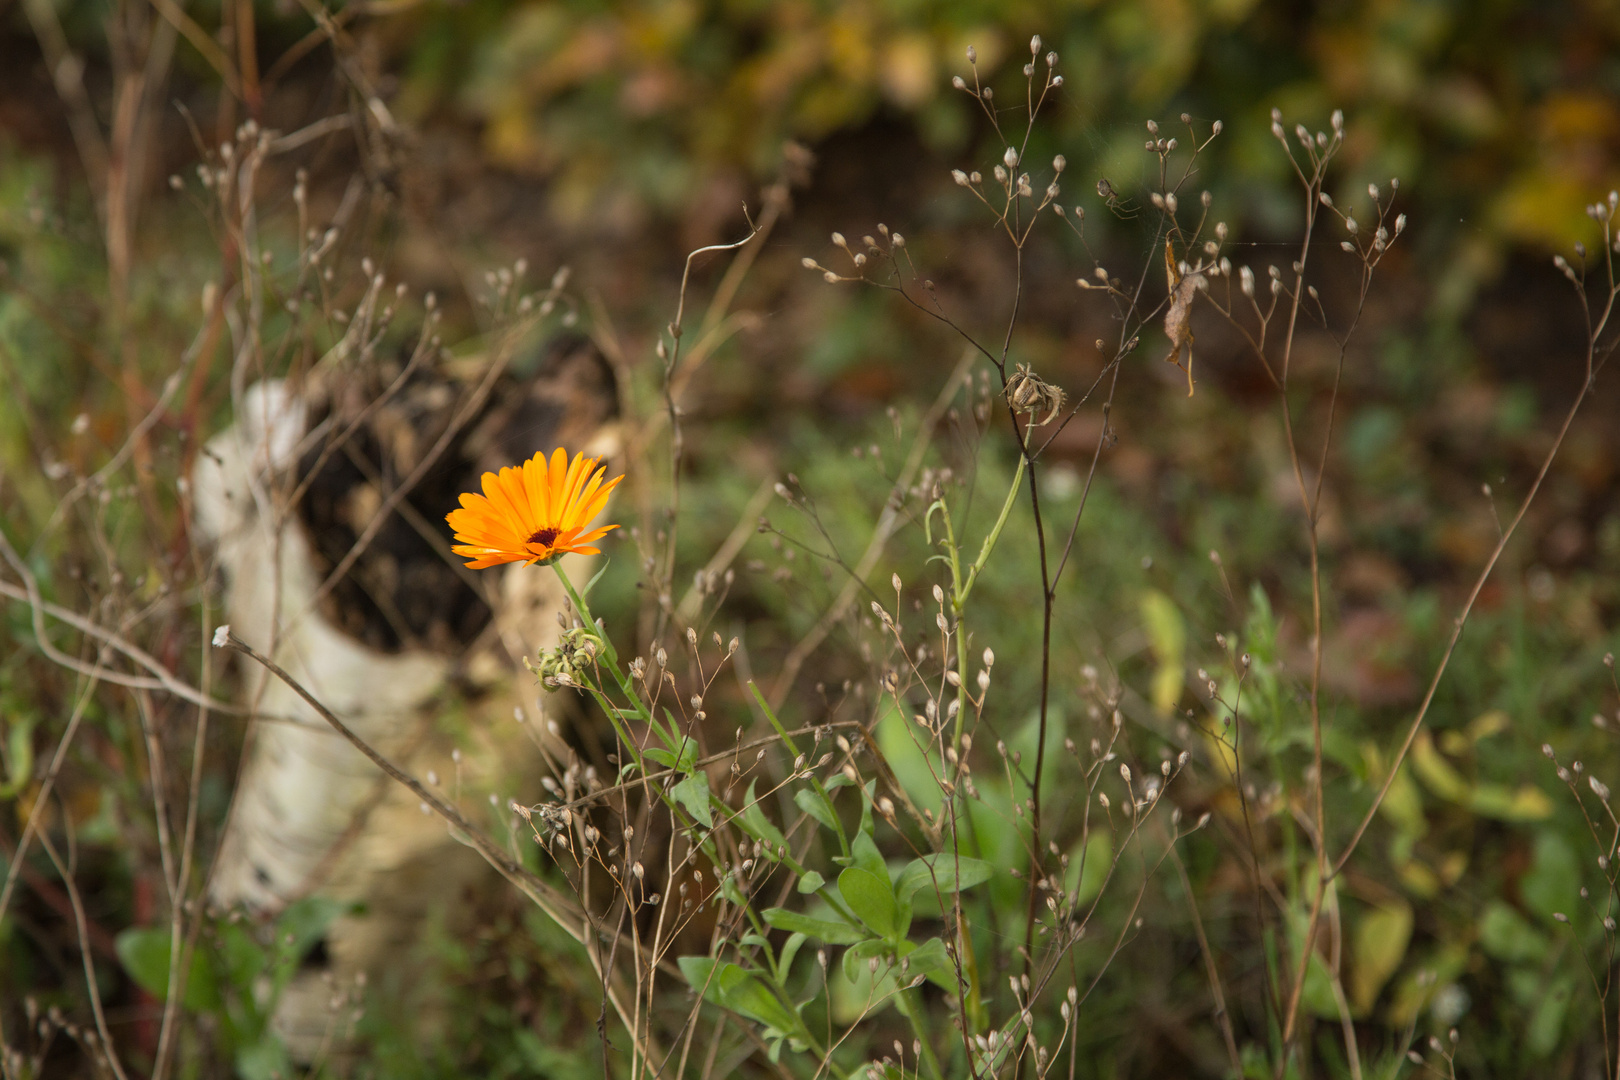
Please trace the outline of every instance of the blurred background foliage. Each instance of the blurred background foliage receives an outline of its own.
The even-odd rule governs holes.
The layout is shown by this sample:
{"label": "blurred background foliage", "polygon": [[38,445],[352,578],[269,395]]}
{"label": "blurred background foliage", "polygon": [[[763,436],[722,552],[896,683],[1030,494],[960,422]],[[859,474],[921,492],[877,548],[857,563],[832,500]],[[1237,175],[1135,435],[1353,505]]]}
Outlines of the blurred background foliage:
{"label": "blurred background foliage", "polygon": [[[624,343],[634,401],[651,410],[657,388],[650,342],[669,317],[685,250],[738,235],[793,139],[819,157],[740,295],[749,317],[693,386],[682,572],[703,565],[762,480],[795,469],[837,536],[864,537],[919,413],[959,346],[878,293],[827,287],[797,260],[825,254],[830,229],[903,228],[947,301],[977,316],[1012,296],[1006,256],[947,173],[1000,158],[1001,146],[971,100],[950,88],[971,43],[1014,128],[1028,35],[1060,53],[1066,83],[1033,142],[1038,158],[1062,152],[1097,254],[1112,266],[1151,264],[1142,121],[1224,122],[1195,179],[1233,228],[1235,261],[1287,261],[1301,226],[1295,178],[1268,131],[1272,107],[1315,128],[1342,107],[1351,136],[1331,190],[1344,205],[1396,175],[1412,226],[1382,272],[1348,367],[1322,532],[1332,593],[1326,661],[1336,816],[1353,820],[1382,776],[1464,591],[1531,477],[1578,376],[1580,312],[1548,256],[1594,234],[1581,208],[1620,184],[1620,4],[1591,0],[933,2],[929,0],[649,0],[639,3],[369,0],[331,8],[273,0],[189,4],[143,147],[133,265],[125,280],[108,263],[104,180],[87,168],[57,84],[81,70],[89,115],[109,127],[120,78],[168,67],[118,50],[112,21],[151,27],[160,9],[125,0],[0,0],[0,520],[50,594],[69,607],[88,604],[82,557],[46,525],[70,478],[106,463],[198,330],[199,294],[232,274],[198,198],[194,169],[246,117],[287,132],[334,114],[384,114],[385,149],[357,134],[315,142],[306,158],[318,220],[330,218],[357,172],[378,211],[354,242],[418,289],[441,289],[450,339],[482,328],[475,296],[483,268],[522,254],[538,269],[573,264],[585,324]],[[1400,1032],[1462,1026],[1461,1074],[1591,1076],[1603,1034],[1581,951],[1604,940],[1599,914],[1576,916],[1580,886],[1603,887],[1582,813],[1539,752],[1544,741],[1616,780],[1617,692],[1600,658],[1620,644],[1620,397],[1602,385],[1476,614],[1425,733],[1344,885],[1352,1006],[1394,1061]],[[1298,790],[1308,580],[1275,401],[1219,326],[1200,324],[1200,394],[1185,401],[1165,364],[1131,364],[1082,538],[1054,666],[1078,718],[1099,670],[1137,693],[1144,718],[1195,705],[1192,672],[1223,663],[1213,638],[1223,632],[1257,657],[1256,724],[1268,778]],[[588,1003],[559,1007],[546,995],[578,975],[579,958],[508,910],[475,941],[432,940],[444,963],[454,1029],[430,1065],[412,1056],[410,1022],[370,1009],[363,1032],[392,1074],[573,1075],[600,1067]],[[1187,1075],[1209,1059],[1207,1005],[1178,880],[1167,877],[1143,913],[1152,927],[1090,1007],[1088,1075]],[[96,733],[64,779],[88,868],[93,922],[109,934],[153,922],[156,855],[130,728],[94,704],[85,721]],[[104,511],[130,582],[173,572],[184,550],[171,495],[187,444],[228,422],[223,363],[197,378],[144,469],[171,484],[114,498]],[[1055,234],[1030,248],[1026,328],[1013,353],[1073,391],[1097,377],[1111,317],[1074,291],[1088,254]],[[0,657],[1,805],[16,799],[72,709],[72,681],[40,658],[24,608],[10,605]],[[747,628],[755,657],[780,656],[814,621],[837,586],[764,537],[750,542],[726,617]],[[1265,942],[1253,939],[1244,873],[1228,841],[1189,847],[1188,870],[1252,1035],[1263,1043]],[[77,947],[44,863],[32,899],[0,938],[0,1009],[29,988],[72,1011]],[[1035,696],[1029,656],[1032,553],[1011,543],[985,581],[1008,716],[1026,716]],[[1053,449],[1053,503],[1072,507],[1103,422],[1084,413]],[[1330,336],[1307,332],[1295,378],[1302,411],[1318,421],[1333,365]],[[289,174],[269,178],[265,230],[283,253],[295,249]],[[105,992],[135,1029],[152,1000],[109,964]],[[817,679],[831,686],[866,672],[849,641],[831,641]],[[602,607],[634,625],[635,580],[606,577]],[[1324,259],[1326,304],[1342,315],[1355,282]],[[204,791],[204,823],[222,818],[231,776],[222,766]],[[272,939],[239,945],[253,971],[286,962]],[[40,46],[55,25],[75,71],[50,67]],[[167,641],[176,657],[199,635],[193,608]],[[985,448],[985,476],[1010,471],[999,431]],[[1326,1024],[1316,1051],[1326,1076],[1343,1074]],[[1213,781],[1189,796],[1189,815],[1229,797]],[[1284,834],[1293,806],[1280,797],[1265,812]],[[810,542],[819,534],[773,510],[779,527]],[[1123,196],[1113,207],[1091,192],[1098,176]],[[20,800],[0,826],[8,845],[19,830]],[[1308,984],[1307,1007],[1324,1018],[1334,1011]]]}
{"label": "blurred background foliage", "polygon": [[1613,184],[1620,127],[1620,13],[1611,4],[1383,0],[1367,3],[1284,4],[1242,0],[1126,0],[1064,3],[792,2],[511,3],[471,0],[460,5],[421,5],[398,19],[387,35],[399,58],[401,110],[414,119],[449,117],[478,123],[489,161],[554,178],[553,204],[570,216],[681,210],[717,175],[768,176],[785,137],[815,144],[886,118],[907,123],[930,153],[950,159],[975,149],[984,132],[949,85],[971,43],[988,71],[1017,56],[1032,32],[1063,57],[1067,81],[1046,140],[1061,145],[1086,176],[1139,169],[1134,127],[1144,117],[1223,119],[1233,133],[1206,167],[1226,205],[1273,232],[1292,229],[1290,178],[1266,131],[1269,108],[1311,117],[1342,107],[1356,120],[1342,190],[1399,175],[1414,191],[1449,302],[1458,305],[1498,273],[1510,245],[1557,246],[1585,227],[1581,210],[1590,195]]}

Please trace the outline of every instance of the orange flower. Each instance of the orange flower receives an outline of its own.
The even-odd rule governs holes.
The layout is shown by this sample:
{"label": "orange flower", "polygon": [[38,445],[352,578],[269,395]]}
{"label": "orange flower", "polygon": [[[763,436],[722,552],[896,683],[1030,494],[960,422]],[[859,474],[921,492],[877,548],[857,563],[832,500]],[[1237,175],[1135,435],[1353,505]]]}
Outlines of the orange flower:
{"label": "orange flower", "polygon": [[563,449],[558,448],[547,463],[544,453],[538,453],[521,466],[502,468],[498,474],[486,472],[482,478],[483,495],[464,492],[460,497],[461,507],[446,516],[458,542],[451,551],[467,559],[469,568],[481,569],[518,561],[547,564],[566,553],[598,554],[600,550],[589,545],[618,525],[608,525],[586,532],[585,527],[603,508],[622,475],[604,483],[605,467],[599,467],[599,459],[576,454],[570,464]]}

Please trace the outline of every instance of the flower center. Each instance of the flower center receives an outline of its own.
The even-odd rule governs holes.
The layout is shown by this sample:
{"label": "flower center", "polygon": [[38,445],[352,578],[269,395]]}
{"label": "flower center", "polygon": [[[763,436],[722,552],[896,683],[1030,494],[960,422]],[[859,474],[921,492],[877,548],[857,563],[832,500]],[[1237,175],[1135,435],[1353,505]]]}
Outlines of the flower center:
{"label": "flower center", "polygon": [[549,527],[544,527],[535,532],[526,542],[530,545],[537,545],[543,547],[549,547],[555,542],[560,530]]}

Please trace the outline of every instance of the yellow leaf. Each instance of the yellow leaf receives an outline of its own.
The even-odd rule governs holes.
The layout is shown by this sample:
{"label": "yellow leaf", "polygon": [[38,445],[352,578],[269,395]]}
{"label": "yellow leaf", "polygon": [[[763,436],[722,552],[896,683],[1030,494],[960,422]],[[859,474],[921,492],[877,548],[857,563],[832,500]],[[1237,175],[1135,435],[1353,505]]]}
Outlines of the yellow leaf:
{"label": "yellow leaf", "polygon": [[1440,754],[1428,732],[1422,732],[1413,745],[1411,757],[1415,770],[1428,788],[1442,798],[1456,802],[1466,802],[1470,795],[1470,786],[1465,778],[1448,762]]}
{"label": "yellow leaf", "polygon": [[1160,711],[1169,712],[1181,698],[1184,680],[1184,659],[1186,639],[1186,628],[1181,614],[1169,597],[1157,590],[1144,590],[1140,603],[1143,626],[1158,663],[1152,681],[1151,700]]}
{"label": "yellow leaf", "polygon": [[1413,911],[1404,901],[1397,901],[1375,908],[1360,919],[1355,927],[1352,951],[1353,963],[1350,974],[1349,996],[1354,1014],[1359,1017],[1369,1013],[1381,990],[1398,968],[1405,956],[1413,925]]}
{"label": "yellow leaf", "polygon": [[1543,821],[1552,815],[1554,807],[1549,797],[1538,788],[1527,784],[1513,790],[1501,785],[1484,784],[1477,787],[1473,792],[1468,804],[1472,811],[1481,816],[1511,822]]}

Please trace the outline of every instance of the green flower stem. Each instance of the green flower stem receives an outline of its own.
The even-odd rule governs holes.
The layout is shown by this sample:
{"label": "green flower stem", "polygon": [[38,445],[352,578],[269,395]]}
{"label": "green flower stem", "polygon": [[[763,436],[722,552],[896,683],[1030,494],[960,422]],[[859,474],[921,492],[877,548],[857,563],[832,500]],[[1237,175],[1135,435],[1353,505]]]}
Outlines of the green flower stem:
{"label": "green flower stem", "polygon": [[[796,744],[788,734],[754,681],[749,680],[748,686],[760,708],[796,759],[799,754]],[[834,820],[842,854],[847,858],[850,854],[849,842],[841,823],[835,815]],[[818,795],[831,802],[827,792],[818,778],[811,773],[810,781]]]}
{"label": "green flower stem", "polygon": [[[621,670],[616,651],[605,633],[598,633],[597,638],[603,645],[603,660],[625,698],[634,710],[634,715],[648,725],[662,740],[666,749],[678,754],[686,736],[678,737],[664,726],[641,702],[627,673]],[[595,631],[596,623],[584,598],[576,589],[561,567],[560,561],[551,565],[585,625]],[[621,724],[623,712],[604,699],[601,703],[622,739],[630,746],[636,758],[637,766],[646,772],[638,746],[624,734]]]}
{"label": "green flower stem", "polygon": [[995,524],[983,540],[978,556],[963,579],[960,562],[960,548],[956,541],[948,507],[943,500],[939,503],[945,528],[945,544],[952,577],[951,607],[957,623],[956,642],[958,683],[957,688],[957,711],[953,745],[959,748],[965,723],[966,703],[967,642],[960,625],[966,604],[979,575],[988,562],[1008,521],[1020,490],[1027,466],[1027,457],[1021,454],[1010,486]]}
{"label": "green flower stem", "polygon": [[1020,455],[1014,477],[997,520],[990,533],[985,537],[977,558],[970,569],[966,583],[958,589],[953,602],[959,614],[966,602],[979,574],[987,563],[1009,518],[1021,486],[1027,466],[1027,459]]}
{"label": "green flower stem", "polygon": [[943,1080],[942,1069],[934,1051],[931,1037],[927,1026],[922,997],[917,987],[908,987],[899,991],[901,1010],[908,1020],[915,1036],[921,1047],[922,1061],[933,1080]]}

